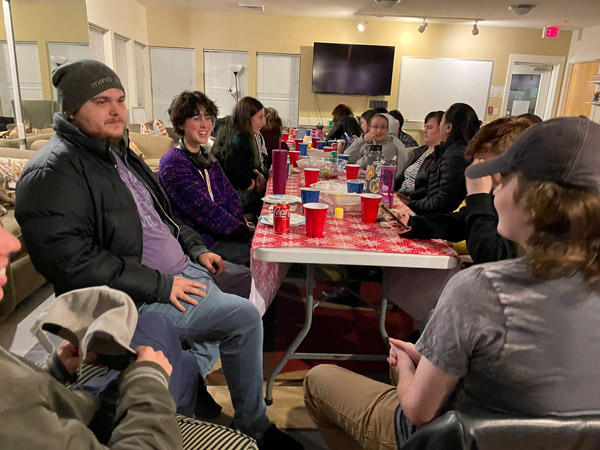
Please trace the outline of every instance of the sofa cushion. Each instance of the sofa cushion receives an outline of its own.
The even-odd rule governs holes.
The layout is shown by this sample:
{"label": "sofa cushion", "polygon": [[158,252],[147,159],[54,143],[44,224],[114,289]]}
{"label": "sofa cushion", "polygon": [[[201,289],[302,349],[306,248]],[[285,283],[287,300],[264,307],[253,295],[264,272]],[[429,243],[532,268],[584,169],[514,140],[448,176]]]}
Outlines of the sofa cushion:
{"label": "sofa cushion", "polygon": [[129,135],[130,140],[134,143],[144,156],[144,160],[153,159],[159,159],[170,149],[174,146],[171,138],[165,136],[149,135],[140,133],[130,132]]}

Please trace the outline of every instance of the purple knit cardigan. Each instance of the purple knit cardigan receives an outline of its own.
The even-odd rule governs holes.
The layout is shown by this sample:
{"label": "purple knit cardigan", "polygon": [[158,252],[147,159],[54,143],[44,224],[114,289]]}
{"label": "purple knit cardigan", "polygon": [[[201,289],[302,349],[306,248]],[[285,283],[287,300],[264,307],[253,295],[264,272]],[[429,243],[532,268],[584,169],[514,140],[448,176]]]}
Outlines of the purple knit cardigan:
{"label": "purple knit cardigan", "polygon": [[160,160],[158,173],[160,182],[167,193],[171,202],[173,213],[177,218],[200,234],[208,248],[212,246],[219,240],[231,234],[241,225],[245,225],[242,204],[238,195],[225,175],[218,161],[208,170],[214,201],[210,197],[207,184],[204,178],[205,172],[200,173],[180,148],[172,148]]}

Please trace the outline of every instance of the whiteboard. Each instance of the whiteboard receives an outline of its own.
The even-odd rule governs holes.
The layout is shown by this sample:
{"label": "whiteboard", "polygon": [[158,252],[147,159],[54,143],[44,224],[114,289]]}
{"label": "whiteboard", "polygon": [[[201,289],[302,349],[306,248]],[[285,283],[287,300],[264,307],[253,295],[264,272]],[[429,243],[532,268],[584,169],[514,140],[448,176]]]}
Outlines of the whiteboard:
{"label": "whiteboard", "polygon": [[398,107],[406,120],[422,122],[427,114],[432,111],[441,110],[445,111],[454,103],[459,102],[469,104],[475,111],[480,120],[485,120],[493,69],[493,60],[474,60],[443,58],[406,57],[402,56],[399,86]]}

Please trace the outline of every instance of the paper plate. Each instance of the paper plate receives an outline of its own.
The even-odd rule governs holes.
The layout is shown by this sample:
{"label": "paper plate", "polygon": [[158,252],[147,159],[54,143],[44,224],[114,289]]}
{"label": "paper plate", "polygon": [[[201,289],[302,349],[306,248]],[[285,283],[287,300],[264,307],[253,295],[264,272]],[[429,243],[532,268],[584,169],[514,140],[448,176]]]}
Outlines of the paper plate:
{"label": "paper plate", "polygon": [[[305,224],[305,220],[304,216],[297,214],[292,213],[290,216],[290,226],[299,226]],[[273,214],[264,215],[259,217],[258,221],[268,225],[273,226]]]}
{"label": "paper plate", "polygon": [[301,198],[297,196],[284,194],[283,195],[279,194],[280,195],[269,195],[262,198],[263,202],[271,204],[286,203],[290,204],[301,203]]}

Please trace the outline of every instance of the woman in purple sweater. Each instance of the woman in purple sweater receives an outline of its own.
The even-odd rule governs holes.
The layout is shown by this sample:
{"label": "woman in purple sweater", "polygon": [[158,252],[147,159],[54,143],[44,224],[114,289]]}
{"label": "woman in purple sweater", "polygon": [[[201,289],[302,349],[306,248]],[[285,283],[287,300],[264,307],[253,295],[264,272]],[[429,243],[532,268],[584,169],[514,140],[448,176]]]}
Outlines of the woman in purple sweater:
{"label": "woman in purple sweater", "polygon": [[201,234],[208,248],[230,262],[249,266],[250,256],[250,247],[253,231],[247,226],[243,216],[242,202],[208,147],[204,147],[209,138],[218,113],[218,107],[206,95],[198,91],[185,91],[173,100],[168,111],[174,128],[181,137],[178,146],[170,150],[161,158],[159,166],[159,179],[170,199],[174,215],[183,222]]}

